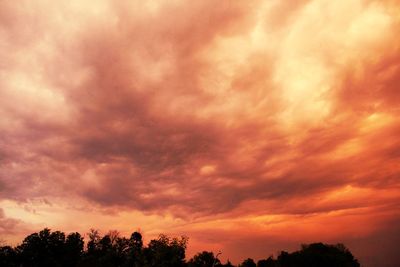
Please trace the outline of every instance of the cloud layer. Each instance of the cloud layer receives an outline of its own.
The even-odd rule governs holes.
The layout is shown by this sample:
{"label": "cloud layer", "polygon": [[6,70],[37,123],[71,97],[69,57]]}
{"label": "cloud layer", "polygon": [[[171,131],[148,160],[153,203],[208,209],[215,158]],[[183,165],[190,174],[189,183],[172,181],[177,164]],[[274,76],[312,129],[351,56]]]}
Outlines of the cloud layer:
{"label": "cloud layer", "polygon": [[[33,228],[45,225],[75,229],[89,226],[73,222],[70,217],[86,213],[87,222],[102,228],[120,226],[125,232],[144,223],[149,235],[159,231],[192,235],[195,248],[211,246],[225,248],[228,257],[242,259],[241,249],[254,257],[267,257],[276,244],[293,247],[296,242],[319,239],[335,242],[344,240],[351,244],[368,266],[396,266],[395,253],[377,262],[367,257],[358,240],[375,240],[377,236],[400,231],[393,226],[399,222],[400,150],[399,132],[400,70],[399,5],[394,1],[295,1],[288,4],[280,1],[256,2],[239,1],[216,4],[212,1],[132,1],[98,1],[95,6],[89,2],[72,0],[69,4],[43,1],[0,2],[0,200],[2,204],[0,219],[10,225],[9,234],[15,234],[14,222],[31,223]],[[263,233],[252,246],[245,236]],[[204,238],[204,232],[220,239],[215,241]],[[354,224],[353,218],[362,221],[362,225]],[[266,250],[254,252],[256,245]],[[287,237],[288,228],[295,234]]]}

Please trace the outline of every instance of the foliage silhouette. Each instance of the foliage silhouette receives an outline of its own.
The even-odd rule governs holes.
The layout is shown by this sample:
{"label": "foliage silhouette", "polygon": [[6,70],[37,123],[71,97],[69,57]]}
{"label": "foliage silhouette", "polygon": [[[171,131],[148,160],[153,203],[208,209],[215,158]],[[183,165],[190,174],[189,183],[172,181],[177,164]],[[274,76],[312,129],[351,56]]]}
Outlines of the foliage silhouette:
{"label": "foliage silhouette", "polygon": [[172,239],[165,235],[160,235],[157,239],[151,240],[147,247],[143,250],[145,262],[145,266],[154,267],[162,266],[165,267],[181,267],[186,266],[185,259],[185,253],[188,239],[186,237],[176,238]]}
{"label": "foliage silhouette", "polygon": [[257,267],[274,267],[276,265],[274,260],[272,256],[271,256],[267,259],[263,259],[258,261],[257,263]]}
{"label": "foliage silhouette", "polygon": [[[100,267],[210,267],[217,266],[234,267],[228,260],[226,264],[222,264],[211,252],[204,251],[195,255],[187,261],[185,260],[188,237],[172,238],[162,234],[157,238],[150,241],[147,246],[143,245],[142,235],[135,231],[129,238],[121,237],[118,231],[111,231],[102,237],[97,230],[92,229],[87,235],[88,241],[85,249],[83,237],[78,233],[71,233],[66,236],[64,232],[56,231],[52,232],[47,227],[38,233],[29,234],[17,247],[6,246],[0,246],[0,267],[89,267],[93,266]],[[302,245],[301,250],[290,253],[283,251],[275,259],[271,256],[266,259],[262,259],[255,263],[253,259],[247,258],[238,267],[359,267],[360,265],[351,253],[343,244],[331,245],[319,243]]]}
{"label": "foliage silhouette", "polygon": [[206,267],[221,266],[221,263],[219,259],[214,256],[213,252],[211,252],[203,251],[203,252],[196,254],[193,258],[189,260],[188,265],[190,267]]}
{"label": "foliage silhouette", "polygon": [[243,263],[238,266],[240,267],[257,267],[256,264],[253,259],[249,258],[245,260],[242,262]]}
{"label": "foliage silhouette", "polygon": [[232,265],[232,263],[228,260],[227,259],[227,263],[222,266],[227,267],[234,267],[234,265]]}

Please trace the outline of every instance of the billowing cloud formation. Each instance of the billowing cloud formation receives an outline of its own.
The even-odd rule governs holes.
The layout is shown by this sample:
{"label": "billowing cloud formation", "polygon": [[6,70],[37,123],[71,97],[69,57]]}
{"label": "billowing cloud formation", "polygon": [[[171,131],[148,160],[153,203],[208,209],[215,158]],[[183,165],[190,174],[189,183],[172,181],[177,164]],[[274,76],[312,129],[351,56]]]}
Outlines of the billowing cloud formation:
{"label": "billowing cloud formation", "polygon": [[[375,246],[360,246],[361,239],[373,243],[374,237],[400,231],[393,226],[399,222],[400,131],[398,86],[400,82],[399,37],[399,5],[394,1],[295,1],[289,4],[278,1],[257,2],[239,1],[216,4],[212,1],[125,1],[71,2],[67,4],[44,1],[0,2],[0,201],[7,216],[38,225],[45,224],[72,229],[87,227],[68,218],[86,212],[87,223],[102,223],[102,228],[119,226],[128,231],[132,224],[145,223],[150,234],[157,231],[183,233],[193,236],[195,245],[221,248],[240,259],[239,249],[255,254],[254,245],[266,250],[250,256],[267,257],[276,244],[286,246],[317,239],[334,242],[346,240],[369,266],[394,266],[397,260],[395,252],[377,261],[364,255]],[[262,233],[252,246],[245,236]],[[203,238],[205,232],[220,240]],[[386,239],[388,247],[396,240]],[[115,219],[104,219],[111,213]],[[286,236],[289,228],[294,236]]]}

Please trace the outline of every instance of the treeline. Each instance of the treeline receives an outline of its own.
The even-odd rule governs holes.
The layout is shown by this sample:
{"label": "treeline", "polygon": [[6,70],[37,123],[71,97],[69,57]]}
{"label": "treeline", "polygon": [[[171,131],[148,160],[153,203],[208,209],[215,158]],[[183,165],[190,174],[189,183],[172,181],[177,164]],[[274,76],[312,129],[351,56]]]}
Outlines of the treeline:
{"label": "treeline", "polygon": [[[46,228],[38,233],[34,233],[26,237],[21,244],[15,247],[7,246],[0,246],[0,266],[7,267],[117,267],[234,267],[229,261],[223,263],[211,252],[205,251],[197,254],[187,261],[185,255],[188,241],[187,237],[171,238],[165,235],[161,235],[144,246],[141,233],[135,232],[128,238],[121,237],[117,231],[112,231],[102,237],[97,230],[91,230],[88,234],[88,240],[86,247],[82,236],[78,233],[71,233],[66,236],[64,232],[56,231],[52,232]],[[316,243],[308,245],[303,245],[301,250],[291,253],[283,251],[275,258],[271,256],[256,263],[250,258],[243,261],[238,267],[360,267],[359,263],[345,246],[341,244],[333,245],[328,245],[320,243]]]}

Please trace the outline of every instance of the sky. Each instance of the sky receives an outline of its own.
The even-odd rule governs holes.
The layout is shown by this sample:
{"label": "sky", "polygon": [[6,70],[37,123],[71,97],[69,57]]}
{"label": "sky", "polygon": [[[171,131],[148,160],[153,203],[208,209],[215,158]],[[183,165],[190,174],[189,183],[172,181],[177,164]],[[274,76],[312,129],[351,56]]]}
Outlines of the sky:
{"label": "sky", "polygon": [[399,267],[400,214],[400,3],[395,0],[340,0],[196,1],[168,0],[163,1],[3,0],[0,4],[0,240],[17,245],[25,235],[48,227],[54,230],[87,232],[92,227],[104,232],[116,229],[126,236],[135,231],[142,231],[146,242],[162,233],[174,236],[185,235],[189,237],[188,257],[202,250],[222,251],[221,259],[238,263],[249,256],[257,260],[285,250],[299,250],[300,244],[313,242],[344,243],[365,267]]}

